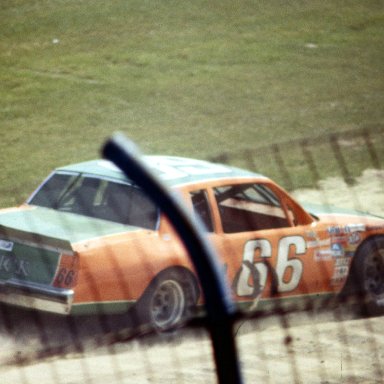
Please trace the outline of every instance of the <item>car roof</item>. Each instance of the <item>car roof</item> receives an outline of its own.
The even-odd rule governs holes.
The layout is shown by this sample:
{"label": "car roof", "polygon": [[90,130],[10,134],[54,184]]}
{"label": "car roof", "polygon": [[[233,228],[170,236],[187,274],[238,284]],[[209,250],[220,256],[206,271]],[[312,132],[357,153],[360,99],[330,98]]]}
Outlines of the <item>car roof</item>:
{"label": "car roof", "polygon": [[[216,180],[247,178],[265,178],[262,175],[228,165],[220,164],[202,160],[171,156],[142,156],[146,164],[168,186],[173,187]],[[121,180],[127,180],[123,172],[111,162],[106,160],[98,159],[57,168],[58,171],[76,172]]]}

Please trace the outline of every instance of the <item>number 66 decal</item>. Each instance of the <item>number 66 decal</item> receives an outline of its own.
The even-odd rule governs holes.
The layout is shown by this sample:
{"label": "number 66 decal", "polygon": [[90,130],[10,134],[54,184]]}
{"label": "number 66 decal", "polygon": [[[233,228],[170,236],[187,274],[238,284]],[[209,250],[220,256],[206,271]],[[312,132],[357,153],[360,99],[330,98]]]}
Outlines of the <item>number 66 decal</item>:
{"label": "number 66 decal", "polygon": [[[272,257],[272,247],[270,241],[263,239],[249,240],[244,247],[243,258],[243,262],[234,286],[235,292],[238,296],[250,296],[254,290],[255,283],[264,287],[267,280],[269,269],[265,262],[267,259]],[[303,255],[306,251],[306,243],[303,237],[299,236],[290,236],[279,239],[275,271],[277,279],[277,292],[288,292],[294,290],[298,285],[302,276],[303,270],[303,265],[301,260],[295,257],[289,258],[290,249],[294,246],[296,255]],[[258,274],[259,282],[253,281],[253,285],[249,284],[250,280],[254,280],[255,273],[253,272],[253,268],[257,268]],[[255,261],[255,254],[257,250],[259,254],[258,259],[262,261]],[[288,274],[289,280],[283,278],[288,270],[292,272]]]}

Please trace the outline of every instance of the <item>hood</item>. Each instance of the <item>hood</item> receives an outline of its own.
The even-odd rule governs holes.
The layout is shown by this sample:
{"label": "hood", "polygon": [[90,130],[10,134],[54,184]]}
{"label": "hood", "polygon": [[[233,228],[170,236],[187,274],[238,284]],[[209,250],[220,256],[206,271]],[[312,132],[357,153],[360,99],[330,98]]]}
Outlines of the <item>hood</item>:
{"label": "hood", "polygon": [[374,227],[379,226],[384,228],[384,218],[370,213],[356,210],[341,208],[336,207],[328,205],[311,204],[303,203],[302,206],[312,215],[322,220],[326,220],[330,219],[332,221],[336,220],[338,222],[361,223],[365,225],[372,226]]}
{"label": "hood", "polygon": [[302,205],[308,213],[315,215],[319,215],[326,214],[326,215],[333,214],[348,215],[352,215],[361,217],[374,218],[379,218],[384,219],[383,217],[366,212],[362,211],[345,208],[336,207],[331,205],[325,204],[302,203]]}

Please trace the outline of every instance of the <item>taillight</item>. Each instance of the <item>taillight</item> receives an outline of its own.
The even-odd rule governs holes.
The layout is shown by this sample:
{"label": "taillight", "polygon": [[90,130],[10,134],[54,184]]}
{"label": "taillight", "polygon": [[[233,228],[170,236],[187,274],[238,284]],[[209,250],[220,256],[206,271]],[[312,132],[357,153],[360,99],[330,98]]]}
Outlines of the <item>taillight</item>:
{"label": "taillight", "polygon": [[76,253],[72,255],[63,254],[60,256],[60,260],[55,276],[53,283],[53,286],[60,288],[71,288],[75,286],[77,282],[78,268],[79,263],[78,262],[78,256]]}

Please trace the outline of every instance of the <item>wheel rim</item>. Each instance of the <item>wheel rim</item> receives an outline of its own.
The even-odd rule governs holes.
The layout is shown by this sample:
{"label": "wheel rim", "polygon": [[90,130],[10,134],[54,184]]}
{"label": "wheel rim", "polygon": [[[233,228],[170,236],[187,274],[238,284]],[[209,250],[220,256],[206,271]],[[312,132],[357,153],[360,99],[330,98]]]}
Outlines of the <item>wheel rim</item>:
{"label": "wheel rim", "polygon": [[366,257],[365,262],[365,279],[364,283],[366,292],[378,297],[384,293],[384,249],[379,249]]}
{"label": "wheel rim", "polygon": [[182,319],[185,308],[185,298],[182,286],[177,282],[173,280],[164,280],[156,288],[150,302],[150,312],[153,323],[157,328],[162,329],[168,328],[177,324]]}

